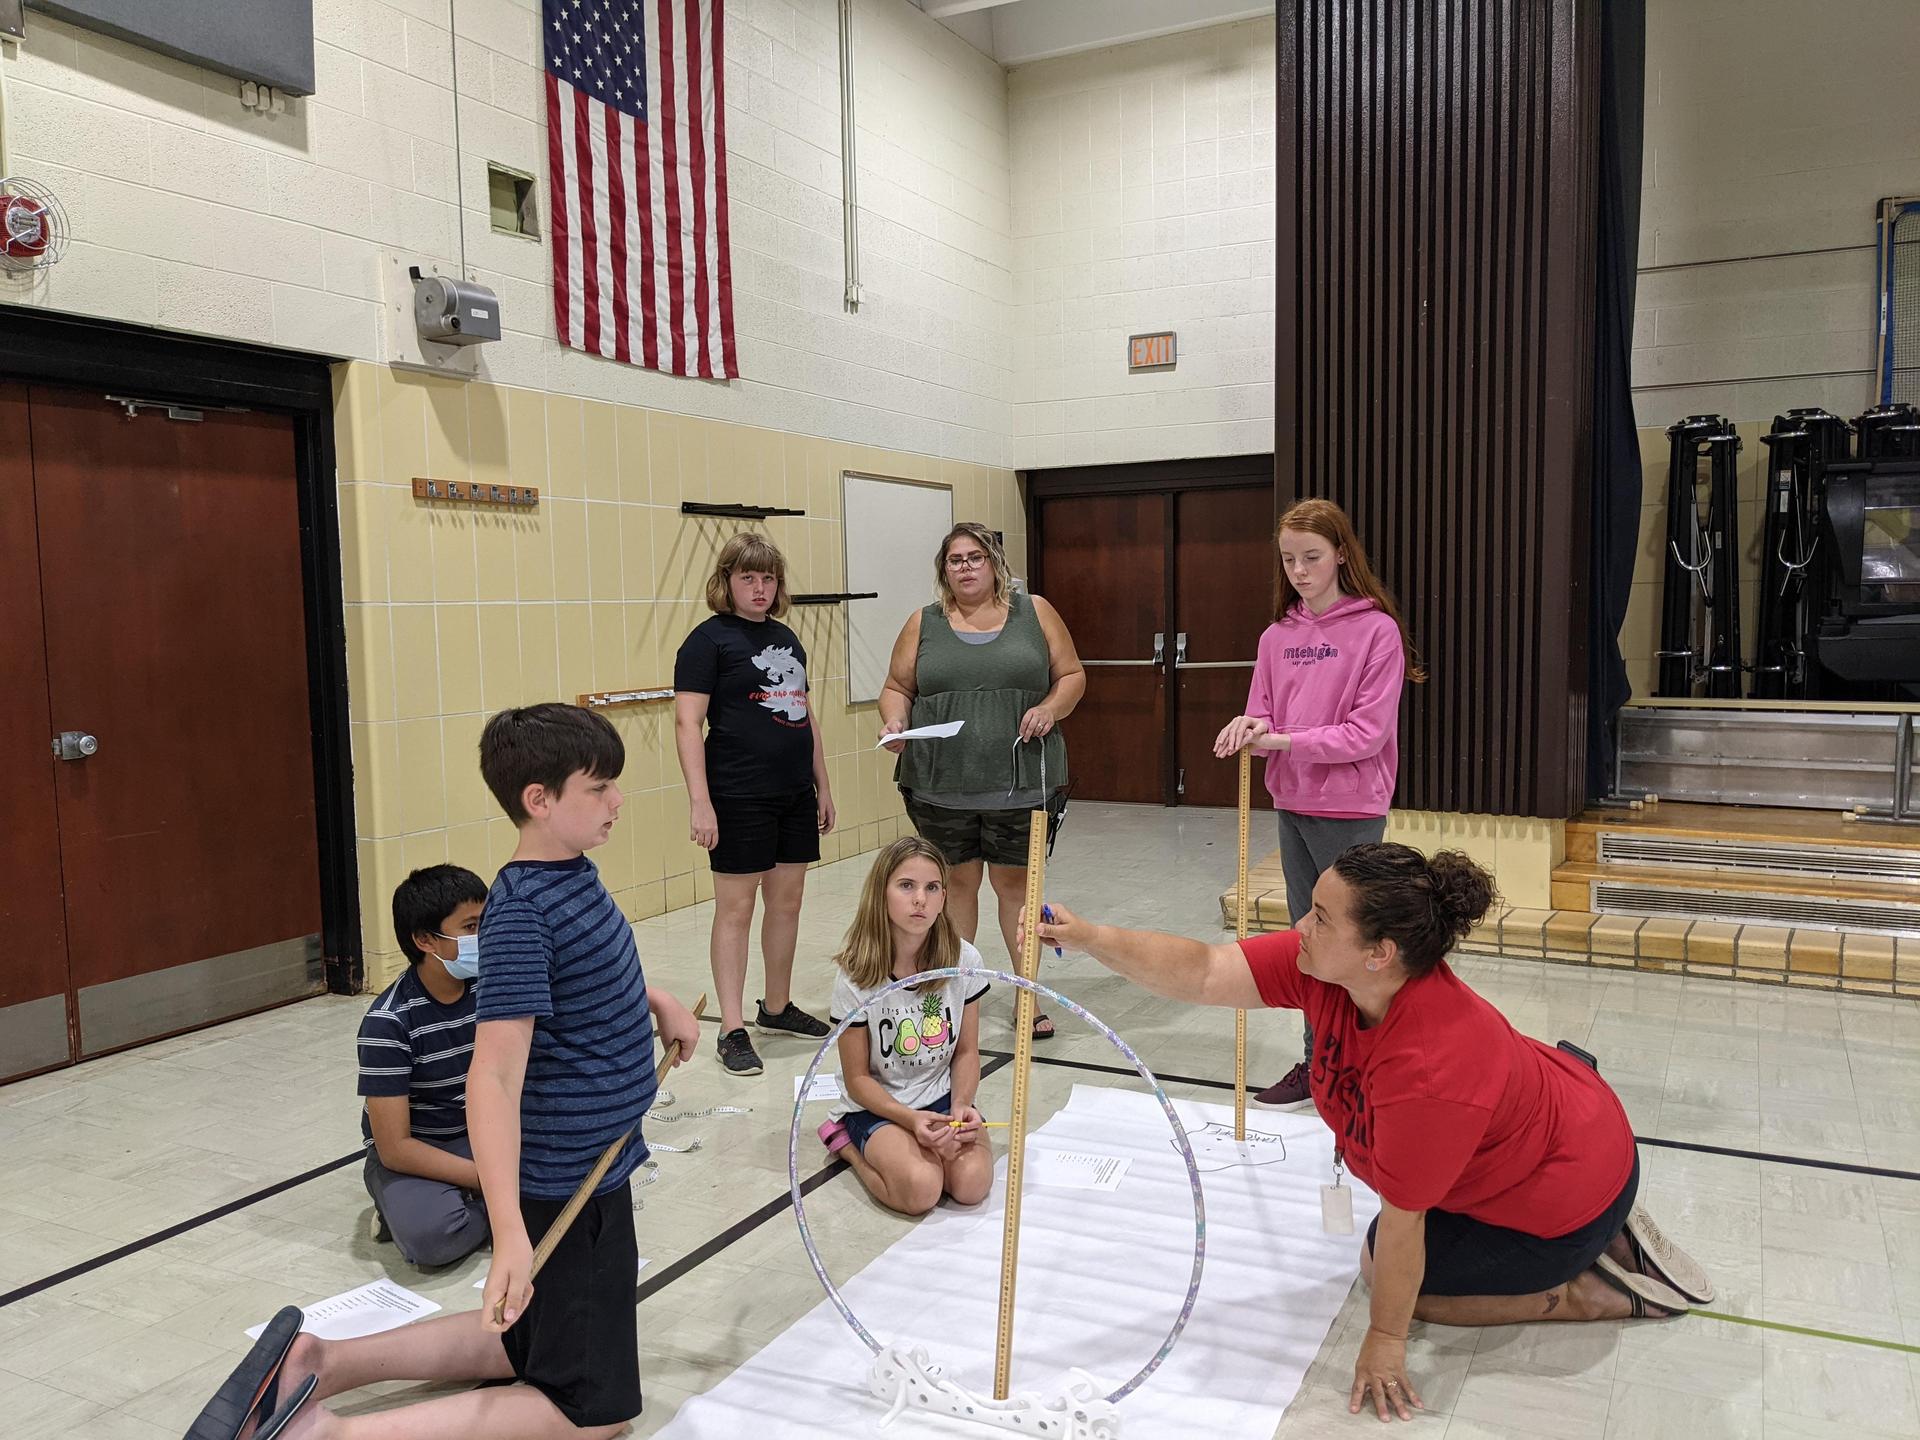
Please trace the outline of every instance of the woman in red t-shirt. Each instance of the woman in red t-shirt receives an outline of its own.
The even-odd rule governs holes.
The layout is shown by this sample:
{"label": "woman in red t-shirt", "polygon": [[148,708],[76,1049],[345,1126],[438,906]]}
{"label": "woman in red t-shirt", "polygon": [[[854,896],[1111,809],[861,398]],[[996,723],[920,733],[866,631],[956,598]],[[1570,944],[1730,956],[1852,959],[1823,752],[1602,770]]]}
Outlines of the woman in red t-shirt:
{"label": "woman in red t-shirt", "polygon": [[1489,909],[1494,891],[1488,874],[1457,851],[1428,858],[1401,844],[1366,844],[1349,848],[1319,879],[1301,928],[1227,945],[1093,925],[1053,904],[1053,923],[1038,926],[1041,940],[1086,951],[1118,973],[1169,998],[1233,1008],[1278,1007],[1303,1010],[1315,1036],[1309,1080],[1315,1106],[1336,1137],[1336,1156],[1380,1195],[1381,1210],[1362,1253],[1362,1274],[1372,1287],[1371,1323],[1357,1360],[1350,1407],[1356,1414],[1370,1392],[1381,1419],[1422,1404],[1406,1373],[1405,1343],[1411,1319],[1464,1326],[1673,1315],[1712,1298],[1712,1284],[1635,1203],[1639,1172],[1634,1137],[1620,1102],[1588,1061],[1524,1036],[1454,974],[1444,958]]}

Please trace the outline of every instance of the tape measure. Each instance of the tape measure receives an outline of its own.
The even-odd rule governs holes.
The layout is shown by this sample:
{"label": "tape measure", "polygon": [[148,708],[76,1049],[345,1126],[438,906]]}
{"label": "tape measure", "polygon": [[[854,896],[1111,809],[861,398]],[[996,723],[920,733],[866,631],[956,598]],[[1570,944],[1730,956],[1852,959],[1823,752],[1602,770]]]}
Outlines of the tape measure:
{"label": "tape measure", "polygon": [[[1009,1394],[1024,1151],[1033,1038],[1032,1029],[1037,997],[1024,987],[1018,991],[1014,1024],[1016,1037],[1009,1135],[1002,1259],[995,1358],[994,1399],[1005,1400]],[[1025,906],[1027,920],[1016,972],[1029,981],[1038,979],[1039,951],[1038,924],[1043,902],[1047,815],[1044,810],[1031,811]]]}

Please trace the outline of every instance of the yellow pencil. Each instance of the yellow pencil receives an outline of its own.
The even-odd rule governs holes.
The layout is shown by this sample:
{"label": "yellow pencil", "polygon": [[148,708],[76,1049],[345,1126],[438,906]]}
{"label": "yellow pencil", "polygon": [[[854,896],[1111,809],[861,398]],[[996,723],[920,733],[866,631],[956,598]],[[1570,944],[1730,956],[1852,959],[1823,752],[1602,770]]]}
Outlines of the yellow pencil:
{"label": "yellow pencil", "polygon": [[[998,1122],[980,1121],[980,1125],[985,1128],[1006,1128],[1011,1122]],[[949,1120],[950,1127],[957,1128],[967,1123],[959,1120]]]}

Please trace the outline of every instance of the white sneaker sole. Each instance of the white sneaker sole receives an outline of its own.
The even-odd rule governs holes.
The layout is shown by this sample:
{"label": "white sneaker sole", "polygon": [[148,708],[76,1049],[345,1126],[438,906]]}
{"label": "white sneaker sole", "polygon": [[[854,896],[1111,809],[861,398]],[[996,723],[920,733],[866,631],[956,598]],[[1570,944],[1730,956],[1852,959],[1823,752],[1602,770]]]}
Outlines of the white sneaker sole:
{"label": "white sneaker sole", "polygon": [[832,1028],[818,1035],[813,1035],[779,1026],[775,1026],[762,1023],[756,1019],[752,1027],[760,1033],[813,1041],[817,1043],[825,1038]]}
{"label": "white sneaker sole", "polygon": [[1311,1094],[1295,1101],[1271,1102],[1260,1100],[1257,1092],[1249,1092],[1249,1099],[1254,1103],[1268,1109],[1293,1112],[1313,1108],[1313,1103]]}

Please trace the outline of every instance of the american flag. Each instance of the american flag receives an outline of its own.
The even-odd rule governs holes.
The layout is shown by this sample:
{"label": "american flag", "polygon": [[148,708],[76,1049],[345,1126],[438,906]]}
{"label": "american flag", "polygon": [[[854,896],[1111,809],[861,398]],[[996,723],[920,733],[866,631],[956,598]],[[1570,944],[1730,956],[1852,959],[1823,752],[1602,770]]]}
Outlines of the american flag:
{"label": "american flag", "polygon": [[722,0],[543,0],[555,316],[559,340],[568,347],[680,375],[737,377],[727,211]]}

